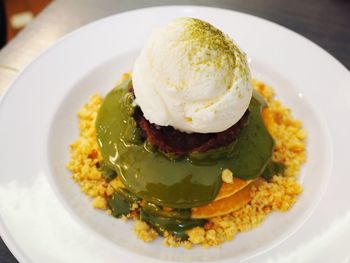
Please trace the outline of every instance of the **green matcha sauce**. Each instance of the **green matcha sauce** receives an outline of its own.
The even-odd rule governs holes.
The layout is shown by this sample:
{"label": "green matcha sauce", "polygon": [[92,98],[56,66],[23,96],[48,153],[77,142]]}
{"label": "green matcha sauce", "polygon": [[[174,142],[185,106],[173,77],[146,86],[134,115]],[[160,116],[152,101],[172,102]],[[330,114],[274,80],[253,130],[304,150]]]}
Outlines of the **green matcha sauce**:
{"label": "green matcha sauce", "polygon": [[270,162],[274,144],[274,140],[265,128],[261,114],[263,108],[267,105],[258,94],[254,94],[249,107],[250,114],[247,127],[243,128],[235,142],[231,145],[204,153],[192,153],[189,157],[180,159],[172,159],[157,151],[141,140],[138,128],[135,121],[132,117],[134,111],[133,96],[128,90],[132,82],[128,79],[108,93],[99,111],[96,122],[97,139],[105,164],[116,172],[123,183],[130,192],[147,201],[163,207],[180,208],[189,208],[206,204],[214,200],[221,186],[221,171],[226,168],[233,171],[234,176],[245,180],[252,179],[264,174],[269,174],[265,170]]}

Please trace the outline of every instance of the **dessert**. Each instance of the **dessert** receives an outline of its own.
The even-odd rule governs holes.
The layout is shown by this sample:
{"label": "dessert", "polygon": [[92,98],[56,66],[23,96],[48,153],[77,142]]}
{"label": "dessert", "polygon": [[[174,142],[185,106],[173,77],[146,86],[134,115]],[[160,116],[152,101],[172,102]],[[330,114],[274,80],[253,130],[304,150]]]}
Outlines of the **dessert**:
{"label": "dessert", "polygon": [[289,110],[283,107],[274,97],[272,89],[260,82],[252,81],[245,54],[222,32],[206,22],[191,18],[179,18],[152,33],[136,61],[132,74],[125,74],[120,84],[103,99],[97,95],[79,112],[81,134],[79,139],[71,145],[71,160],[67,167],[73,172],[73,179],[81,185],[84,192],[94,198],[93,206],[107,211],[115,217],[136,219],[135,231],[142,240],[151,241],[158,235],[163,235],[166,244],[171,246],[201,244],[205,246],[216,245],[226,240],[232,239],[236,232],[246,230],[258,224],[272,210],[287,210],[292,206],[301,190],[296,178],[300,165],[305,161],[305,135],[300,122],[293,119]]}
{"label": "dessert", "polygon": [[249,70],[245,55],[232,41],[220,31],[206,22],[195,19],[179,18],[164,27],[154,30],[142,50],[134,65],[132,80],[135,94],[135,101],[140,107],[146,119],[160,126],[171,126],[178,130],[193,133],[200,133],[221,132],[234,125],[243,115],[247,109],[252,95],[252,89]]}

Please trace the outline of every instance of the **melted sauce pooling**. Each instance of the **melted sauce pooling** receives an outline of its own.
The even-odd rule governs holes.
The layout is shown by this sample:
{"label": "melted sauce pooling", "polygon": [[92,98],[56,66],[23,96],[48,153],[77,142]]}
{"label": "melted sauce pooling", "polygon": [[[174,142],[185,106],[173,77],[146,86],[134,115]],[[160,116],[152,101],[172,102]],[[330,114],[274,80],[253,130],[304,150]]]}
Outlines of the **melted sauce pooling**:
{"label": "melted sauce pooling", "polygon": [[126,80],[111,91],[106,97],[99,111],[96,122],[97,140],[105,163],[111,168],[117,172],[119,177],[129,190],[141,198],[160,206],[176,208],[187,208],[204,205],[214,200],[221,186],[221,170],[230,169],[236,177],[247,180],[260,176],[271,159],[274,142],[264,125],[261,113],[262,108],[267,105],[258,94],[254,94],[249,107],[250,112],[248,124],[240,133],[236,141],[231,145],[204,153],[192,154],[188,157],[177,160],[172,159],[157,151],[152,150],[147,143],[142,141],[135,121],[132,117],[134,110],[133,103],[133,96],[128,90],[132,80]]}

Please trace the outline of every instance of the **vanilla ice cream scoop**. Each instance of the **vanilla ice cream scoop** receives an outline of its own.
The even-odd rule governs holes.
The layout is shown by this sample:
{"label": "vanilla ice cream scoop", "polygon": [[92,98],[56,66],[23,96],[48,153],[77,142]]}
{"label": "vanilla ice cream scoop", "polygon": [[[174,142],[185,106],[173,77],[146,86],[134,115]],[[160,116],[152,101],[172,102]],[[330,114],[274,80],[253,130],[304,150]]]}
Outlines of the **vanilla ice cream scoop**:
{"label": "vanilla ice cream scoop", "polygon": [[172,126],[176,129],[190,133],[194,132],[203,133],[220,132],[226,130],[237,122],[248,108],[252,94],[251,78],[245,54],[225,35],[219,30],[208,23],[195,18],[178,18],[165,26],[154,30],[145,45],[135,63],[132,76],[133,86],[137,104],[143,112],[146,119],[155,124],[162,126]]}

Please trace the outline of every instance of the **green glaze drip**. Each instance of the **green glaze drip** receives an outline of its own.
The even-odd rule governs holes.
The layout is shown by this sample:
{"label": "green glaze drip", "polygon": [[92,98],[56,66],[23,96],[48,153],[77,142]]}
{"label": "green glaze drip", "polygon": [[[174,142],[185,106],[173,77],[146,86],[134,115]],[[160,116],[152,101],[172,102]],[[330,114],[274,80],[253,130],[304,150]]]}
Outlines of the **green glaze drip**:
{"label": "green glaze drip", "polygon": [[[265,104],[261,98],[255,93],[252,99],[250,106],[249,124],[241,132],[236,142],[227,149],[221,149],[204,154],[193,154],[187,158],[177,160],[169,159],[163,154],[152,149],[147,143],[141,141],[136,123],[131,116],[134,110],[132,102],[132,95],[127,91],[132,81],[125,81],[119,86],[112,90],[106,97],[99,111],[96,123],[97,139],[104,161],[117,172],[119,177],[128,189],[139,197],[157,205],[174,208],[187,208],[204,205],[214,200],[221,186],[221,171],[227,168],[233,171],[234,176],[247,180],[255,178],[261,175],[270,161],[274,142],[264,125],[261,115],[261,111]],[[225,152],[224,156],[219,151]]]}
{"label": "green glaze drip", "polygon": [[141,200],[140,199],[126,189],[122,188],[118,188],[114,194],[108,199],[108,205],[112,212],[112,215],[118,218],[122,216],[122,215],[126,215],[125,216],[129,214],[131,210],[132,204],[136,203]]}
{"label": "green glaze drip", "polygon": [[[140,219],[146,222],[152,226],[159,234],[164,235],[165,231],[169,232],[173,235],[183,240],[188,239],[187,231],[197,226],[203,226],[206,221],[202,219],[191,219],[191,209],[174,209],[170,211],[166,211],[162,208],[154,204],[148,202],[142,205],[140,209]],[[125,216],[131,212],[131,208],[134,203],[138,203],[140,201],[138,197],[127,190],[123,188],[119,188],[112,196],[108,201],[109,208],[112,210],[112,215],[118,218],[124,215]]]}
{"label": "green glaze drip", "polygon": [[152,203],[147,202],[143,207],[143,211],[149,214],[155,215],[155,216],[171,218],[175,219],[186,220],[191,218],[191,210],[189,209],[174,209],[170,211],[166,211],[160,207]]}
{"label": "green glaze drip", "polygon": [[187,240],[188,236],[186,231],[198,226],[203,226],[206,222],[206,220],[200,219],[179,219],[160,216],[156,214],[147,213],[144,209],[141,209],[140,218],[141,220],[146,222],[150,224],[159,234],[164,235],[164,232],[167,231],[178,238],[182,240]]}
{"label": "green glaze drip", "polygon": [[116,178],[117,176],[117,174],[114,169],[110,168],[109,166],[104,163],[103,162],[99,168],[100,172],[101,171],[104,178],[107,182],[109,182]]}
{"label": "green glaze drip", "polygon": [[270,180],[274,175],[278,174],[282,174],[284,172],[285,168],[285,166],[281,163],[276,162],[272,161],[266,166],[266,167],[264,171],[261,176],[265,179],[268,180]]}

